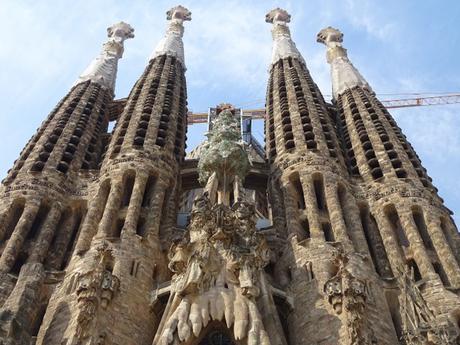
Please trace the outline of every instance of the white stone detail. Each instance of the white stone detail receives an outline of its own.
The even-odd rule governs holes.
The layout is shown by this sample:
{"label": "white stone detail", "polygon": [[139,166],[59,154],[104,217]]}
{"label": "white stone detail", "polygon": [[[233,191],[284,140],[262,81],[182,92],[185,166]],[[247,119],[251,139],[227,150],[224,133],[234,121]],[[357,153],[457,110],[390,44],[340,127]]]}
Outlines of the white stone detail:
{"label": "white stone detail", "polygon": [[295,58],[299,60],[305,65],[305,62],[292,39],[288,25],[286,24],[290,22],[290,16],[287,11],[277,8],[268,13],[266,16],[266,22],[273,24],[272,32],[273,44],[272,55],[272,59],[271,63],[272,65],[281,59],[289,57]]}
{"label": "white stone detail", "polygon": [[104,87],[114,91],[117,73],[118,61],[122,56],[124,51],[124,46],[123,44],[125,40],[134,37],[134,30],[128,23],[120,22],[113,25],[107,29],[109,39],[103,46],[100,55],[93,60],[76,81],[75,85],[88,80],[99,84]]}
{"label": "white stone detail", "polygon": [[343,35],[339,30],[331,27],[327,27],[319,32],[317,36],[317,41],[326,45],[327,47],[327,61],[331,66],[331,73],[333,97],[337,99],[339,95],[347,90],[358,86],[366,89],[372,92],[371,88],[367,82],[357,69],[356,69],[348,58],[346,49],[342,47]]}
{"label": "white stone detail", "polygon": [[167,12],[167,18],[170,22],[165,34],[155,49],[150,59],[150,60],[158,56],[165,55],[170,55],[176,57],[182,64],[185,69],[184,49],[182,37],[183,37],[184,30],[183,21],[191,21],[191,12],[186,8],[180,5],[173,8]]}

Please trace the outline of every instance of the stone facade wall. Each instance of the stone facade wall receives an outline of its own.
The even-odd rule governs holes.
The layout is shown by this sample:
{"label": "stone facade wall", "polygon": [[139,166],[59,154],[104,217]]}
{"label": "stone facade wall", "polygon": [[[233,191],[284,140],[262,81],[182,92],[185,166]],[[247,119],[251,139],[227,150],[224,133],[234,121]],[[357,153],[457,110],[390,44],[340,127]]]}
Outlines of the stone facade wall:
{"label": "stone facade wall", "polygon": [[[197,161],[185,160],[187,100],[181,22],[191,19],[189,11],[179,5],[167,13],[171,24],[164,39],[125,101],[113,101],[112,91],[91,79],[77,84],[55,108],[25,148],[0,188],[0,344],[29,345],[94,345],[209,344],[218,336],[222,343],[250,345],[458,344],[460,312],[460,238],[450,215],[411,145],[362,77],[357,87],[340,87],[333,104],[327,104],[290,37],[287,12],[278,8],[267,14],[277,45],[270,69],[266,100],[266,161],[252,157],[252,165],[234,163],[249,171],[245,181],[236,170],[229,180],[219,175],[223,157],[212,157],[226,150],[199,151],[198,160],[206,152],[208,175],[203,190],[191,204],[191,222],[185,231],[175,225],[181,196],[192,187],[199,187]],[[266,193],[271,226],[257,230],[253,200],[244,199],[244,189]],[[222,123],[231,122],[231,105],[222,105],[221,134],[236,134],[238,123],[228,130]],[[231,135],[224,143],[242,157],[251,157]],[[336,29],[326,29],[322,40],[334,38],[341,43]],[[113,133],[107,133],[108,120],[117,120]],[[132,28],[121,23],[127,37],[132,37]],[[338,47],[336,56],[344,57],[344,48]],[[215,134],[213,142],[219,144],[221,138]]]}

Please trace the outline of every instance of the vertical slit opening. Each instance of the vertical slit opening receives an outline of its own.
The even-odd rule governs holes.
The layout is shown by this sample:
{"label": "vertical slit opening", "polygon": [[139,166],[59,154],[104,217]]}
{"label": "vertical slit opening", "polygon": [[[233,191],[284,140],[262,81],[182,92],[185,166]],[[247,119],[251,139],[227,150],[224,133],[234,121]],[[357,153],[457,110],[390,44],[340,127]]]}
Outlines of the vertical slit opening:
{"label": "vertical slit opening", "polygon": [[122,207],[126,207],[129,206],[130,201],[134,185],[134,181],[135,179],[134,174],[130,173],[129,172],[125,179],[124,184],[124,188],[122,200]]}
{"label": "vertical slit opening", "polygon": [[145,218],[144,217],[140,217],[142,218],[139,218],[136,229],[136,234],[140,236],[144,236],[145,234],[146,226],[145,222]]}
{"label": "vertical slit opening", "polygon": [[414,222],[421,237],[426,248],[429,249],[433,249],[433,244],[429,235],[427,228],[422,211],[422,210],[418,208],[414,208],[412,211],[412,215],[414,220]]}
{"label": "vertical slit opening", "polygon": [[27,234],[26,240],[28,240],[35,239],[39,232],[45,220],[50,208],[48,204],[43,202],[40,206],[30,229]]}
{"label": "vertical slit opening", "polygon": [[32,323],[31,327],[31,331],[30,335],[35,338],[38,334],[40,327],[42,324],[43,320],[47,307],[47,305],[40,305],[36,315]]}
{"label": "vertical slit opening", "polygon": [[326,241],[329,242],[335,242],[334,234],[333,233],[330,223],[322,223],[322,228],[324,235]]}
{"label": "vertical slit opening", "polygon": [[400,312],[400,307],[398,299],[398,297],[391,293],[387,292],[385,295],[385,298],[389,309],[392,322],[398,340],[402,339],[403,333],[402,322]]}
{"label": "vertical slit opening", "polygon": [[326,206],[324,190],[324,186],[323,179],[322,175],[318,174],[313,175],[313,182],[316,199],[318,209],[321,211],[326,210]]}
{"label": "vertical slit opening", "polygon": [[153,192],[155,185],[156,179],[154,176],[150,175],[147,181],[143,197],[142,203],[142,207],[149,207],[151,203],[152,195],[153,197]]}
{"label": "vertical slit opening", "polygon": [[364,234],[366,241],[376,272],[382,277],[382,273],[378,264],[378,260],[375,248],[375,244],[372,241],[371,237],[369,213],[367,209],[368,208],[360,207],[360,218],[364,233]]}
{"label": "vertical slit opening", "polygon": [[122,230],[124,226],[125,220],[124,218],[119,218],[116,223],[115,226],[115,230],[113,236],[119,238],[121,235]]}
{"label": "vertical slit opening", "polygon": [[308,219],[305,219],[301,221],[301,225],[303,232],[303,233],[305,239],[311,238],[311,236],[309,224]]}
{"label": "vertical slit opening", "polygon": [[166,222],[170,213],[173,210],[169,210],[170,206],[170,201],[172,194],[172,187],[168,187],[164,196],[163,200],[161,213],[160,228],[161,229]]}
{"label": "vertical slit opening", "polygon": [[409,246],[409,242],[403,229],[398,215],[394,205],[389,205],[385,210],[385,214],[387,218],[391,225],[393,233],[398,240],[399,245],[404,247],[408,247]]}
{"label": "vertical slit opening", "polygon": [[235,201],[234,197],[234,193],[233,188],[230,192],[230,197],[229,195],[230,201],[229,199],[230,205],[233,205]]}
{"label": "vertical slit opening", "polygon": [[11,211],[11,215],[8,220],[8,223],[5,230],[6,230],[5,235],[4,242],[6,242],[9,238],[13,232],[22,214],[24,209],[25,201],[24,199],[19,199],[21,200],[17,200],[13,201],[13,205]]}
{"label": "vertical slit opening", "polygon": [[446,287],[450,286],[450,282],[448,276],[445,271],[443,267],[440,263],[435,262],[434,264],[433,262],[433,268],[440,278],[444,286]]}
{"label": "vertical slit opening", "polygon": [[338,200],[342,215],[346,228],[347,233],[349,238],[353,241],[353,245],[356,249],[357,244],[355,239],[354,241],[354,235],[351,230],[353,228],[353,224],[352,224],[354,216],[353,214],[350,214],[350,208],[347,201],[347,191],[343,184],[338,184],[337,193]]}
{"label": "vertical slit opening", "polygon": [[12,268],[11,269],[9,273],[13,275],[18,276],[22,267],[26,262],[27,258],[27,254],[25,252],[21,251],[17,257]]}
{"label": "vertical slit opening", "polygon": [[101,187],[101,191],[100,192],[102,196],[101,205],[102,206],[101,209],[100,214],[99,212],[97,223],[99,223],[102,218],[107,202],[111,189],[111,184],[110,180],[105,180]]}
{"label": "vertical slit opening", "polygon": [[79,232],[81,224],[82,224],[83,214],[81,210],[77,210],[76,213],[76,220],[74,224],[74,226],[71,232],[71,236],[69,242],[68,240],[66,251],[60,267],[60,270],[64,270],[68,263],[69,263],[74,246],[77,235]]}
{"label": "vertical slit opening", "polygon": [[305,199],[303,190],[299,175],[297,172],[293,174],[289,178],[296,192],[295,199],[296,197],[296,202],[298,209],[302,209],[303,210],[306,208],[305,203]]}
{"label": "vertical slit opening", "polygon": [[415,281],[416,282],[420,281],[422,278],[419,268],[417,264],[414,259],[410,259],[407,263],[408,266],[413,273],[413,277]]}
{"label": "vertical slit opening", "polygon": [[52,239],[50,245],[51,250],[55,250],[56,243],[57,239],[63,228],[66,222],[68,221],[72,214],[72,211],[70,207],[63,212],[62,213],[57,226]]}

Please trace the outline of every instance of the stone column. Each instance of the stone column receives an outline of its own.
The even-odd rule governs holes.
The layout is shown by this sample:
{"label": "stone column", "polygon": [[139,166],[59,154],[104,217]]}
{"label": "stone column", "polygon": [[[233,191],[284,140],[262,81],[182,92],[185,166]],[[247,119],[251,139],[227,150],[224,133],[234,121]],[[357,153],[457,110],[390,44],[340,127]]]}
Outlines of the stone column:
{"label": "stone column", "polygon": [[234,199],[235,203],[240,197],[243,197],[242,192],[242,182],[240,177],[239,176],[235,176],[234,179]]}
{"label": "stone column", "polygon": [[300,176],[300,179],[304,195],[306,208],[310,229],[311,237],[314,238],[325,240],[324,234],[322,228],[320,220],[318,207],[315,194],[313,181],[311,175],[312,174]]}
{"label": "stone column", "polygon": [[4,210],[4,211],[0,216],[0,241],[2,241],[3,240],[6,233],[6,228],[9,223],[10,223],[13,216],[14,205],[14,201],[13,201],[9,203],[9,204]]}
{"label": "stone column", "polygon": [[0,259],[0,272],[9,272],[13,267],[17,258],[19,252],[24,242],[36,216],[39,208],[39,202],[30,202],[25,204],[24,210],[6,246]]}
{"label": "stone column", "polygon": [[61,266],[67,249],[69,245],[69,242],[72,236],[72,232],[76,225],[77,220],[77,216],[75,210],[72,210],[70,215],[64,220],[60,229],[58,229],[58,232],[53,250],[50,254],[48,261],[49,266],[56,270],[59,270]]}
{"label": "stone column", "polygon": [[447,275],[450,282],[453,287],[460,287],[460,269],[457,262],[455,257],[443,233],[440,222],[440,216],[435,213],[424,212],[425,221],[427,226],[428,231],[440,262],[442,265]]}
{"label": "stone column", "polygon": [[98,222],[101,218],[101,214],[104,212],[108,197],[105,193],[110,193],[105,189],[110,188],[110,185],[105,187],[104,183],[99,189],[96,196],[92,200],[89,204],[88,211],[81,229],[80,235],[76,244],[75,249],[75,253],[80,254],[88,250],[90,247],[91,242],[93,237],[96,233],[98,228]]}
{"label": "stone column", "polygon": [[[391,278],[392,276],[391,265],[388,259],[388,256],[380,233],[376,223],[371,218],[370,212],[366,209],[365,220],[368,226],[369,250],[372,250],[375,254],[375,264],[380,275],[385,278]],[[358,214],[358,218],[362,216]],[[367,245],[366,238],[365,240]]]}
{"label": "stone column", "polygon": [[405,264],[406,260],[392,230],[392,226],[386,216],[383,212],[378,212],[374,214],[384,245],[393,272],[398,272]]}
{"label": "stone column", "polygon": [[160,178],[158,178],[152,194],[152,198],[151,205],[146,221],[146,236],[150,237],[153,236],[157,237],[158,235],[161,219],[162,214],[161,213],[164,202],[166,202],[165,198],[167,186],[167,183]]}
{"label": "stone column", "polygon": [[270,179],[269,186],[270,186],[269,193],[271,208],[271,212],[273,225],[281,237],[285,238],[286,234],[284,233],[285,227],[285,218],[282,210],[284,209],[283,200],[283,196],[281,191],[276,182],[272,179]]}
{"label": "stone column", "polygon": [[289,183],[283,185],[283,193],[286,216],[286,229],[289,237],[293,236],[297,236],[299,240],[303,239],[305,234],[305,230],[301,226],[299,221],[298,208],[293,199],[293,195],[296,193],[293,186]]}
{"label": "stone column", "polygon": [[121,200],[123,195],[123,190],[124,186],[122,177],[117,177],[119,178],[114,178],[104,211],[101,219],[99,223],[99,227],[96,237],[112,237],[112,230],[114,222],[116,218],[117,211],[119,211],[120,207]]}
{"label": "stone column", "polygon": [[128,208],[124,225],[122,233],[127,232],[132,234],[136,233],[136,230],[142,205],[143,199],[148,178],[148,175],[144,172],[137,172],[136,175],[132,193]]}
{"label": "stone column", "polygon": [[402,227],[405,232],[410,244],[414,259],[419,267],[422,277],[425,278],[431,279],[437,276],[435,273],[434,269],[425,247],[413,219],[412,215],[412,211],[403,205],[398,205],[397,208],[398,215],[400,219]]}
{"label": "stone column", "polygon": [[47,255],[53,236],[56,231],[57,226],[60,219],[62,208],[60,203],[54,203],[51,208],[42,226],[38,237],[35,243],[32,251],[28,260],[31,263],[42,263]]}
{"label": "stone column", "polygon": [[344,189],[345,198],[344,203],[346,206],[347,211],[342,209],[348,228],[349,227],[348,231],[356,251],[366,255],[370,258],[370,253],[364,233],[364,231],[361,222],[360,211],[355,198],[347,189]]}
{"label": "stone column", "polygon": [[337,183],[334,179],[329,176],[324,176],[325,196],[330,220],[333,232],[337,241],[342,243],[345,249],[348,251],[353,249],[353,247],[349,237],[348,237],[344,214],[339,200],[338,194]]}

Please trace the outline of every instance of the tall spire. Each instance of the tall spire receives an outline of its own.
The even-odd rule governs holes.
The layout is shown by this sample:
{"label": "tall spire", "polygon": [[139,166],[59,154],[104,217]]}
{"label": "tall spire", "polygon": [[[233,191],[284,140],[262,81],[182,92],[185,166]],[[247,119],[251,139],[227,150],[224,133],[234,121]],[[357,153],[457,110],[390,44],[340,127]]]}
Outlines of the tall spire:
{"label": "tall spire", "polygon": [[155,49],[150,59],[163,55],[170,55],[176,57],[182,64],[185,68],[184,52],[184,48],[182,39],[184,31],[183,21],[191,21],[191,12],[186,8],[180,5],[179,5],[167,11],[167,18],[170,22],[168,27],[164,36]]}
{"label": "tall spire", "polygon": [[128,23],[120,22],[113,25],[107,29],[109,39],[103,46],[101,53],[92,61],[78,79],[75,84],[76,85],[82,82],[89,80],[113,91],[114,91],[117,71],[118,61],[122,56],[124,51],[124,40],[134,37],[134,30]]}
{"label": "tall spire", "polygon": [[343,38],[343,34],[337,29],[331,27],[327,27],[319,32],[317,36],[317,42],[325,44],[327,47],[327,61],[331,66],[331,72],[333,93],[333,97],[337,99],[339,95],[348,89],[359,86],[372,92],[372,90],[368,83],[354,66],[348,58],[346,49],[342,47]]}
{"label": "tall spire", "polygon": [[273,41],[272,60],[271,64],[274,65],[277,61],[281,59],[290,57],[298,59],[305,64],[305,62],[302,57],[291,37],[290,31],[287,23],[289,23],[291,17],[289,13],[284,9],[276,8],[267,13],[266,18],[266,23],[273,23],[272,33]]}

